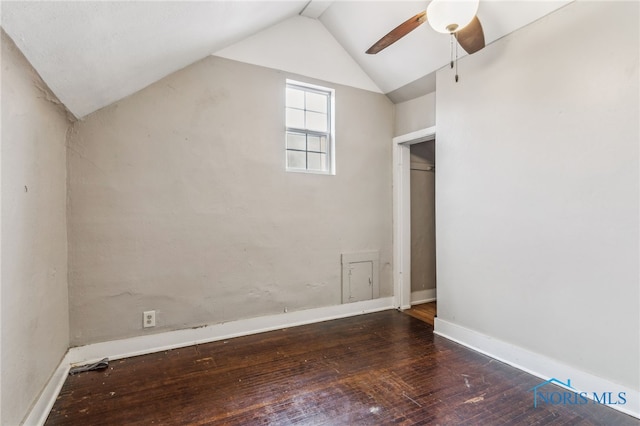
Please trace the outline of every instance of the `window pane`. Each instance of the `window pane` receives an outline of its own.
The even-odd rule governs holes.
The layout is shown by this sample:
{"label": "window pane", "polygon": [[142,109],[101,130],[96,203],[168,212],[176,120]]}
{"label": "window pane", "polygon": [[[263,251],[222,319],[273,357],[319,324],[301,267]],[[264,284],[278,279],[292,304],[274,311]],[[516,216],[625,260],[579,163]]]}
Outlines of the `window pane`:
{"label": "window pane", "polygon": [[304,111],[290,108],[286,108],[286,127],[292,127],[301,129],[305,129]]}
{"label": "window pane", "polygon": [[291,169],[302,169],[302,170],[306,169],[306,153],[297,151],[287,151],[287,167]]}
{"label": "window pane", "polygon": [[310,130],[319,131],[325,132],[328,131],[327,126],[327,115],[319,113],[312,112],[306,111],[306,124],[307,124],[306,128]]}
{"label": "window pane", "polygon": [[312,111],[323,113],[327,114],[327,95],[310,92],[307,92],[306,97],[307,95],[306,102],[306,109]]}
{"label": "window pane", "polygon": [[328,170],[327,169],[327,154],[308,153],[308,170],[324,171]]}
{"label": "window pane", "polygon": [[306,148],[310,151],[316,151],[326,153],[326,138],[325,136],[321,136],[309,135],[308,138],[308,148]]}
{"label": "window pane", "polygon": [[328,147],[327,141],[327,137],[324,136],[320,138],[320,151],[326,153],[327,153],[327,145]]}
{"label": "window pane", "polygon": [[330,143],[333,137],[330,133],[333,114],[331,103],[333,95],[332,90],[287,80],[285,99],[285,117],[286,125],[285,134],[286,164],[288,170],[326,173],[331,171],[332,155]]}
{"label": "window pane", "polygon": [[304,150],[308,149],[306,147],[306,139],[304,134],[294,133],[287,133],[287,149]]}
{"label": "window pane", "polygon": [[305,92],[301,90],[288,87],[286,90],[286,106],[295,108],[304,109],[305,107]]}

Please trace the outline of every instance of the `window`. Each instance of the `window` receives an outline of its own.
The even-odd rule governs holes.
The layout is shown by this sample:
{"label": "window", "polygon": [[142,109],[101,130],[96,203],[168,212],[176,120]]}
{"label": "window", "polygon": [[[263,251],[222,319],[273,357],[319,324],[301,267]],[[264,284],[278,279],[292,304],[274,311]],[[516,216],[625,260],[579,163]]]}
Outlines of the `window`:
{"label": "window", "polygon": [[297,171],[328,174],[335,174],[335,169],[333,128],[334,90],[298,82],[287,80],[286,93],[286,171]]}

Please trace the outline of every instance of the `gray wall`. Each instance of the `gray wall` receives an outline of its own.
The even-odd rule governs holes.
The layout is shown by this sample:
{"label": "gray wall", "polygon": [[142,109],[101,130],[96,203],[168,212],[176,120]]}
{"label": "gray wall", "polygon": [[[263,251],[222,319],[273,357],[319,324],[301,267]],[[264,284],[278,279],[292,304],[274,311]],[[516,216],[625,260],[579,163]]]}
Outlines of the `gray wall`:
{"label": "gray wall", "polygon": [[460,82],[456,84],[450,69],[439,70],[437,77],[438,178],[436,183],[438,295],[439,318],[560,361],[619,384],[638,389],[640,349],[639,226],[639,59],[638,2],[575,2],[473,55],[462,59]]}
{"label": "gray wall", "polygon": [[426,95],[407,101],[399,103],[395,105],[395,119],[394,136],[404,135],[415,131],[434,126],[436,122],[436,93],[433,92]]}
{"label": "gray wall", "polygon": [[1,30],[2,44],[2,120],[1,141],[2,250],[1,385],[1,402],[2,414],[0,424],[13,425],[21,422],[66,352],[69,342],[67,282],[66,187],[66,172],[65,135],[69,124],[62,109],[46,99],[54,100],[36,73],[5,33]]}
{"label": "gray wall", "polygon": [[[70,306],[72,345],[76,345],[271,314],[339,304],[341,300],[340,253],[374,249],[380,251],[380,296],[392,296],[391,269],[392,245],[391,139],[393,135],[393,105],[384,95],[326,83],[336,90],[337,176],[330,176],[284,172],[284,86],[286,77],[322,84],[278,71],[211,56],[172,75],[126,99],[93,114],[73,127],[68,153],[69,183]],[[157,309],[157,328],[142,330],[142,311]]]}

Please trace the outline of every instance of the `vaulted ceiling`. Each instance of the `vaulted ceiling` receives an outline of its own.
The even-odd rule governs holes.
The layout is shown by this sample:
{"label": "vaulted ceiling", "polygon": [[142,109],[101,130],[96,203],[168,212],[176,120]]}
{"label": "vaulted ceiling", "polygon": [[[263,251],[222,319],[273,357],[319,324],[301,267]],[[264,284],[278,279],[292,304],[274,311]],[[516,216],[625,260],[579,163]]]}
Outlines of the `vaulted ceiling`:
{"label": "vaulted ceiling", "polygon": [[[190,1],[189,2],[55,1],[32,2],[22,1],[2,1],[2,26],[56,95],[75,116],[80,118],[133,93],[174,72],[211,54],[218,54],[260,64],[269,55],[274,58],[263,65],[300,73],[301,56],[282,48],[293,40],[323,37],[324,44],[310,43],[317,50],[308,52],[328,63],[324,74],[312,76],[385,93],[394,101],[402,101],[435,90],[434,72],[450,61],[450,37],[436,32],[424,24],[395,44],[374,56],[363,53],[370,45],[400,23],[426,8],[428,1],[331,1],[311,0],[265,1]],[[570,0],[515,0],[509,1],[482,0],[477,14],[483,25],[487,44],[567,4]],[[323,57],[319,48],[339,57],[341,77],[331,74],[331,60]],[[307,18],[301,25],[299,14]]]}

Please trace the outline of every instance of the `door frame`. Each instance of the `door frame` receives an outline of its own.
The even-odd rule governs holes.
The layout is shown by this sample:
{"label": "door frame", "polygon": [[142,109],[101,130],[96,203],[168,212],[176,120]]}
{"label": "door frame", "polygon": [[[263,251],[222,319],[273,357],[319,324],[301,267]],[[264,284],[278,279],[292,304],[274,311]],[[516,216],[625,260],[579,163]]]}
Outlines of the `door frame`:
{"label": "door frame", "polygon": [[411,252],[410,177],[410,146],[418,143],[435,140],[437,127],[434,126],[392,138],[393,162],[393,271],[394,293],[394,306],[402,310],[411,308]]}

